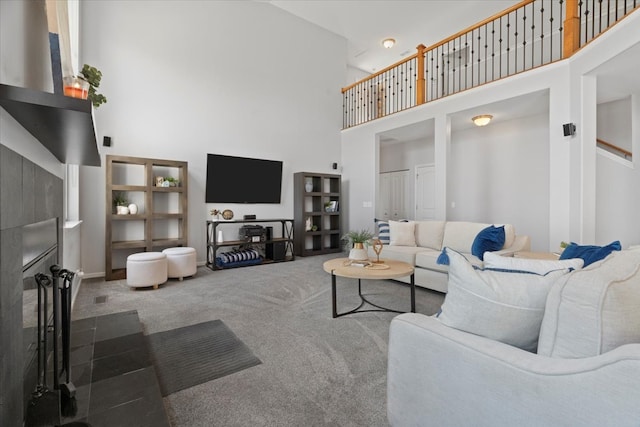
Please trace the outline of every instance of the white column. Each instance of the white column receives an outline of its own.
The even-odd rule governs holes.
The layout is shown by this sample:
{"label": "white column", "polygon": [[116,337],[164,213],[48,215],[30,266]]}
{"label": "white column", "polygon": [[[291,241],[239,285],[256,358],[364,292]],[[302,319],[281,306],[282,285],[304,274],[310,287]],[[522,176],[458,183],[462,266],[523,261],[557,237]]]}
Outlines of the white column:
{"label": "white column", "polygon": [[581,151],[581,165],[580,212],[580,242],[586,244],[595,244],[596,216],[596,149],[597,127],[597,81],[595,76],[582,76],[580,93],[581,103],[580,119],[581,125],[581,131],[577,136],[580,141]]}
{"label": "white column", "polygon": [[447,216],[447,206],[448,200],[447,195],[448,169],[451,147],[451,122],[450,117],[444,114],[439,114],[435,117],[434,136],[435,184],[435,219],[446,220]]}

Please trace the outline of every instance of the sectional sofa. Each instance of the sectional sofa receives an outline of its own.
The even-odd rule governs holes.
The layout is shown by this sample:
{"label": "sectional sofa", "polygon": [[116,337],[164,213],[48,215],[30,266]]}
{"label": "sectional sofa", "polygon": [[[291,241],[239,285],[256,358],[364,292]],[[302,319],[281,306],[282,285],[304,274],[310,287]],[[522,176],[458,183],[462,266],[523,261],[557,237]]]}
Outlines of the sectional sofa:
{"label": "sectional sofa", "polygon": [[[438,258],[445,246],[463,254],[473,264],[482,265],[482,260],[472,254],[472,247],[479,233],[492,225],[478,222],[427,220],[420,221],[383,221],[377,220],[378,236],[384,245],[379,259],[392,259],[407,262],[415,267],[415,285],[447,293],[448,266],[436,263]],[[516,235],[514,226],[510,224],[504,224],[504,243],[500,249],[493,252],[506,256],[513,256],[517,251],[530,251],[530,237],[526,235]],[[375,260],[376,256],[372,247],[368,248],[370,259]],[[409,277],[400,280],[409,283]]]}

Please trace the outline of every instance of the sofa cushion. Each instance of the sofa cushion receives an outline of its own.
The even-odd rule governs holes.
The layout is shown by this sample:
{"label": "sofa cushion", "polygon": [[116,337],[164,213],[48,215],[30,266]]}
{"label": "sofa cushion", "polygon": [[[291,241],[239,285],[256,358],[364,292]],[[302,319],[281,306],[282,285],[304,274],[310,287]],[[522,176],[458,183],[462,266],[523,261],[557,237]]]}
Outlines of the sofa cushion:
{"label": "sofa cushion", "polygon": [[[416,253],[415,259],[416,267],[428,269],[445,273],[449,272],[448,271],[448,265],[437,264],[437,260],[441,252],[433,250],[428,249]],[[482,268],[483,262],[478,258],[469,253],[464,253],[463,256],[473,265]]]}
{"label": "sofa cushion", "polygon": [[503,248],[505,241],[505,230],[504,226],[494,226],[492,225],[485,228],[477,234],[472,244],[471,251],[472,254],[482,260],[483,260],[485,252],[497,251]]}
{"label": "sofa cushion", "polygon": [[507,272],[475,269],[462,254],[445,247],[449,260],[448,291],[438,318],[445,325],[492,339],[530,351],[535,351],[540,331],[547,295],[553,283],[568,273],[568,270],[557,270],[544,275],[538,275],[533,273]]}
{"label": "sofa cushion", "polygon": [[532,259],[519,258],[503,256],[489,252],[484,255],[484,268],[498,270],[512,270],[536,273],[539,274],[545,274],[551,271],[559,269],[581,269],[583,265],[583,260],[579,258],[563,260],[554,260]]}
{"label": "sofa cushion", "polygon": [[[416,255],[426,249],[414,246],[394,246],[388,245],[383,247],[382,251],[380,254],[380,259],[391,259],[400,261],[408,263],[413,266],[415,266],[416,259]],[[370,259],[376,259],[376,255],[372,248],[368,249]]]}
{"label": "sofa cushion", "polygon": [[445,226],[446,221],[429,220],[425,221],[415,221],[415,237],[417,246],[434,249],[438,251],[442,249],[442,244]]}
{"label": "sofa cushion", "polygon": [[580,258],[584,260],[584,267],[603,259],[613,251],[617,251],[621,250],[621,245],[619,241],[615,241],[605,246],[587,245],[579,245],[573,242],[565,248],[560,257],[561,260],[575,258]]}
{"label": "sofa cushion", "polygon": [[388,245],[390,242],[390,229],[389,222],[384,220],[380,220],[376,219],[377,235],[378,239],[382,242],[383,245]]}
{"label": "sofa cushion", "polygon": [[545,356],[561,358],[578,358],[596,356],[628,343],[640,343],[640,265],[640,250],[626,250],[619,252],[613,252],[602,262],[571,273],[566,279],[555,284],[550,292],[541,329],[538,353]]}
{"label": "sofa cushion", "polygon": [[390,245],[395,246],[416,246],[415,233],[415,221],[389,221],[390,231]]}

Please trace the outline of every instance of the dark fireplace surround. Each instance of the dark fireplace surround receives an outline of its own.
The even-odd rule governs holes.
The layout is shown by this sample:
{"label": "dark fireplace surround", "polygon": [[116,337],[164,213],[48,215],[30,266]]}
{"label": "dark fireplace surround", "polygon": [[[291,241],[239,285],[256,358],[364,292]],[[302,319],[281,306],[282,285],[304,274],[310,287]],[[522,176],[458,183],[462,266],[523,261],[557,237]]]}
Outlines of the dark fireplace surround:
{"label": "dark fireplace surround", "polygon": [[[25,380],[26,371],[32,362],[29,352],[33,350],[33,343],[29,342],[31,335],[25,333],[24,322],[30,322],[23,314],[23,308],[27,315],[34,310],[33,304],[24,308],[23,255],[24,239],[31,240],[25,233],[25,227],[48,220],[57,222],[57,261],[61,262],[62,246],[63,201],[63,180],[4,146],[0,144],[0,353],[0,425],[15,426],[22,425],[25,412],[25,399],[29,397],[32,379]],[[51,246],[46,242],[42,242],[46,246]]]}

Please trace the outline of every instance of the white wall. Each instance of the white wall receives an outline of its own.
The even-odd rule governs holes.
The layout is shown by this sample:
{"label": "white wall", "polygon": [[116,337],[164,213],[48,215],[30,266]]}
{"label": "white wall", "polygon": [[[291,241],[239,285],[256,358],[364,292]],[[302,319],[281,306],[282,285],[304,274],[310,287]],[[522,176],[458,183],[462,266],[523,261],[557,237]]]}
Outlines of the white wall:
{"label": "white wall", "polygon": [[596,190],[597,204],[596,215],[598,219],[595,233],[597,244],[606,244],[614,240],[620,240],[624,247],[640,244],[640,229],[637,218],[640,211],[640,197],[638,197],[638,188],[640,188],[640,158],[637,154],[640,150],[640,94],[633,94],[628,99],[628,109],[630,120],[630,134],[631,146],[627,149],[633,153],[632,161],[624,160],[617,156],[598,149],[597,163]]}
{"label": "white wall", "polygon": [[631,95],[623,99],[603,103],[597,105],[597,134],[598,138],[631,152],[632,150],[632,140],[631,136],[632,126],[631,101]]}
{"label": "white wall", "polygon": [[[81,3],[81,42],[80,64],[88,63],[102,69],[103,77],[99,91],[107,96],[108,102],[95,111],[95,119],[99,143],[105,135],[112,136],[112,147],[100,147],[101,155],[112,154],[187,161],[189,165],[189,244],[197,249],[199,263],[205,261],[205,221],[211,218],[208,213],[211,208],[232,209],[239,218],[244,214],[255,214],[260,218],[293,217],[293,173],[299,171],[332,173],[331,163],[340,162],[341,92],[346,76],[346,40],[264,2],[204,1],[99,1]],[[206,153],[212,153],[279,160],[284,161],[282,203],[278,205],[205,205]],[[81,171],[81,218],[83,222],[83,266],[86,273],[95,275],[104,272],[105,181],[103,168],[83,167]],[[237,171],[247,179],[260,179],[247,171]]]}
{"label": "white wall", "polygon": [[426,164],[434,162],[434,144],[432,135],[425,135],[424,139],[415,140],[399,143],[381,144],[380,151],[380,164],[379,169],[380,173],[407,169],[414,173],[416,165]]}
{"label": "white wall", "polygon": [[516,225],[516,233],[536,236],[532,240],[532,250],[546,250],[549,246],[548,234],[549,224],[549,146],[547,142],[549,132],[548,113],[502,122],[497,121],[486,127],[463,130],[452,134],[450,166],[450,179],[448,189],[449,204],[447,208],[447,219],[452,220],[492,223],[510,223]]}

